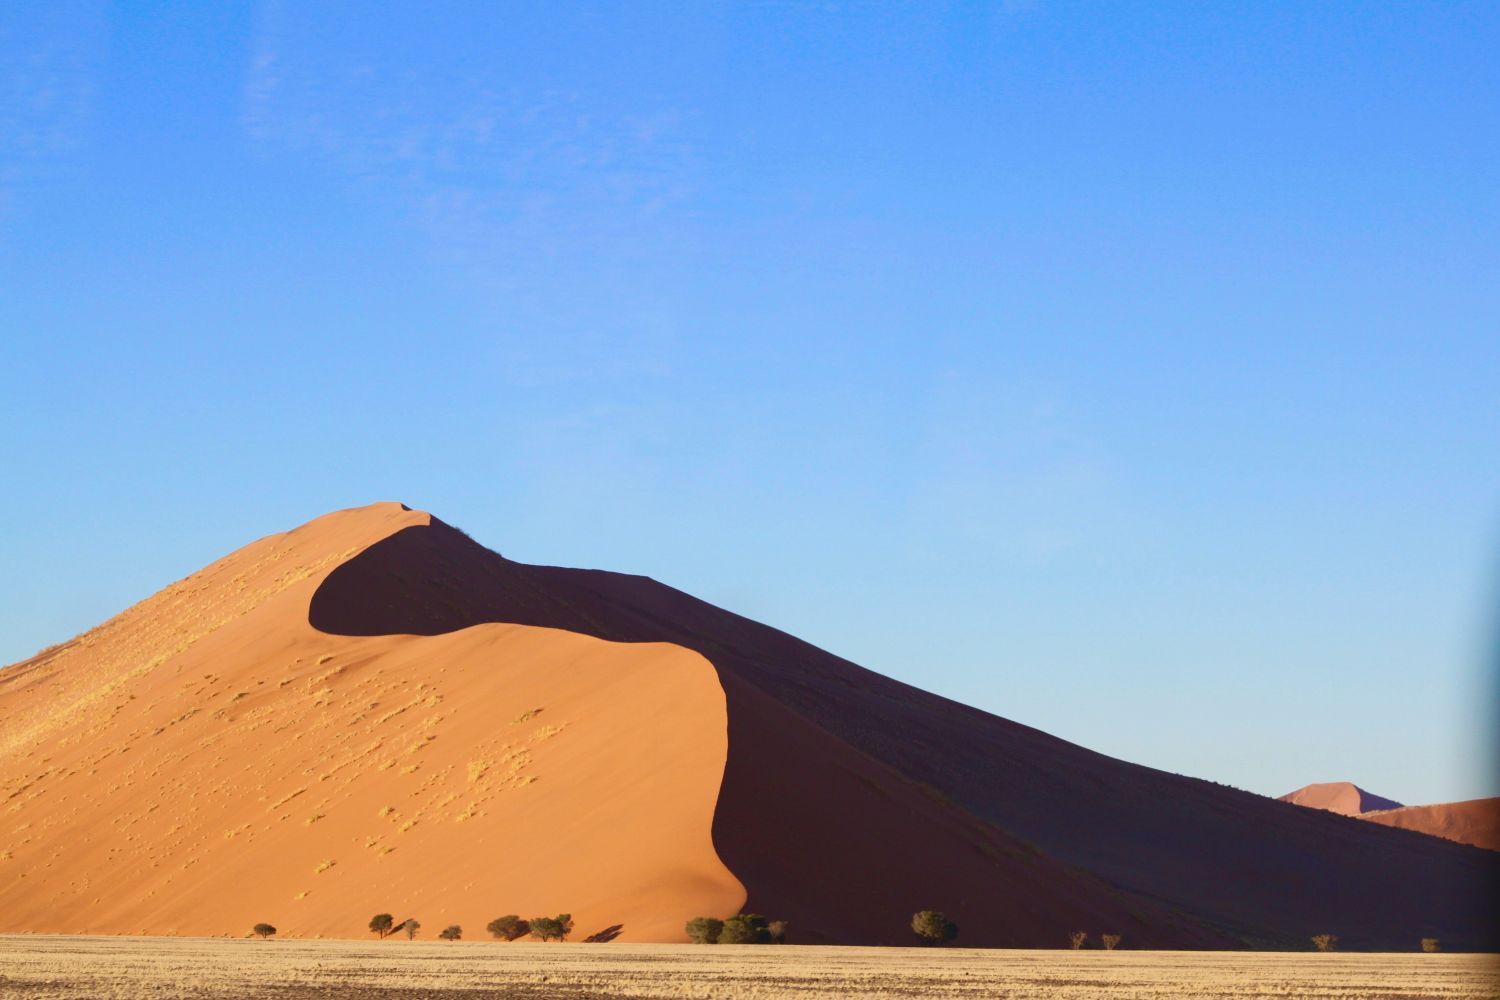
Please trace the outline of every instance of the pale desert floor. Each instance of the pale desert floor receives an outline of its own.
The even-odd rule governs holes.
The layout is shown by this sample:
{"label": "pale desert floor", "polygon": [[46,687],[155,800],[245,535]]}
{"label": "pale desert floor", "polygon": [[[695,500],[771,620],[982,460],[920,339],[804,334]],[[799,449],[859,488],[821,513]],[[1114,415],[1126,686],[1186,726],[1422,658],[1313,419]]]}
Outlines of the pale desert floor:
{"label": "pale desert floor", "polygon": [[764,998],[935,997],[1164,998],[1173,997],[1500,998],[1500,962],[1486,955],[1128,952],[653,945],[526,944],[303,940],[280,941],[27,935],[0,935],[0,995],[9,998],[249,998],[276,997],[360,998],[461,997],[540,998]]}

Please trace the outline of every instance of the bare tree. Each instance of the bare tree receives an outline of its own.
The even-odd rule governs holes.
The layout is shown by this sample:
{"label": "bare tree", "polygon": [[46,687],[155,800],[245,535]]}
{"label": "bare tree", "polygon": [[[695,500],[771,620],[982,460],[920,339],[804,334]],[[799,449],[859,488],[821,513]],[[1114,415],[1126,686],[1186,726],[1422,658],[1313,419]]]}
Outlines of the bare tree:
{"label": "bare tree", "polygon": [[1073,950],[1079,950],[1084,947],[1088,939],[1088,933],[1084,931],[1075,931],[1070,934],[1070,945]]}
{"label": "bare tree", "polygon": [[1423,952],[1430,953],[1435,953],[1440,951],[1440,939],[1429,937],[1421,939],[1421,948]]}
{"label": "bare tree", "polygon": [[421,926],[419,921],[414,918],[409,918],[402,923],[401,928],[406,934],[408,940],[414,939],[418,932]]}
{"label": "bare tree", "polygon": [[1101,934],[1101,940],[1106,950],[1115,950],[1122,939],[1120,934]]}
{"label": "bare tree", "polygon": [[1332,934],[1323,933],[1312,936],[1311,940],[1319,952],[1330,952],[1335,951],[1339,940],[1337,936]]}

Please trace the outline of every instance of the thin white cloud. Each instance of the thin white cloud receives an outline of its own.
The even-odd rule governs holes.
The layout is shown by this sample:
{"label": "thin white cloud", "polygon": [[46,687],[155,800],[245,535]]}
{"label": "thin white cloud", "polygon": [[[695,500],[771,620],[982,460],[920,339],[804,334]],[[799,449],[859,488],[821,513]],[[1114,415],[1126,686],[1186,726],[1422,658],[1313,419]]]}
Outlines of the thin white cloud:
{"label": "thin white cloud", "polygon": [[[678,258],[701,173],[691,111],[642,98],[602,92],[570,77],[539,79],[515,72],[504,55],[454,66],[387,44],[391,33],[369,44],[331,42],[302,11],[270,3],[261,10],[244,80],[244,128],[263,155],[314,162],[347,181],[350,196],[420,232],[428,252],[494,314],[496,363],[515,383],[532,385],[590,377],[657,376],[667,367],[676,330],[660,320],[660,304],[632,266],[643,254]],[[612,332],[605,343],[592,330],[607,312]],[[588,276],[560,291],[559,275]]]}
{"label": "thin white cloud", "polygon": [[23,9],[8,9],[0,22],[0,215],[4,214],[27,186],[56,172],[82,145],[90,126],[102,20],[98,8],[64,9],[38,5]]}

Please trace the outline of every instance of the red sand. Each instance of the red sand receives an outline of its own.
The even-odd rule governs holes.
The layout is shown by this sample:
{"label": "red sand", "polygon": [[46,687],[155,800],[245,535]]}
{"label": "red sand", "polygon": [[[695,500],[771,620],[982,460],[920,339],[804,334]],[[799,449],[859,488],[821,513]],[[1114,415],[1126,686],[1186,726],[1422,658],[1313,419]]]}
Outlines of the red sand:
{"label": "red sand", "polygon": [[1360,818],[1376,823],[1416,831],[1493,851],[1500,851],[1500,798],[1485,798],[1451,803],[1407,807],[1363,813]]}
{"label": "red sand", "polygon": [[685,917],[746,908],[790,920],[798,942],[909,943],[906,919],[917,908],[947,909],[971,945],[1059,946],[1070,929],[1122,933],[1130,947],[1305,946],[1309,933],[1338,932],[1347,947],[1411,948],[1424,935],[1457,949],[1496,943],[1490,893],[1500,869],[1493,854],[1114,760],[870,672],[781,633],[639,576],[514,564],[429,516],[389,504],[338,513],[254,544],[68,643],[0,674],[0,897],[0,929],[238,933],[262,918],[289,932],[357,936],[376,908],[473,929],[501,912],[572,910],[583,934],[619,924],[627,940],[680,940]]}

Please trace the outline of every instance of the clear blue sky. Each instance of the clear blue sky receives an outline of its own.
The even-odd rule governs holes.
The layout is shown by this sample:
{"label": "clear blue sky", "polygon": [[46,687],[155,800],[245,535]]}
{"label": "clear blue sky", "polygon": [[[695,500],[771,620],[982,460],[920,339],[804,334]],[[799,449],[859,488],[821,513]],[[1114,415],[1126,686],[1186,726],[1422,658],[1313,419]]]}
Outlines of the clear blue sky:
{"label": "clear blue sky", "polygon": [[419,4],[377,13],[371,4],[4,4],[0,29],[0,662],[68,637],[245,542],[336,508],[392,498],[432,511],[513,558],[646,573],[892,675],[1127,759],[1276,794],[1312,780],[1346,779],[1414,803],[1500,793],[1486,762],[1500,526],[1500,16],[1495,3],[1038,3]]}

